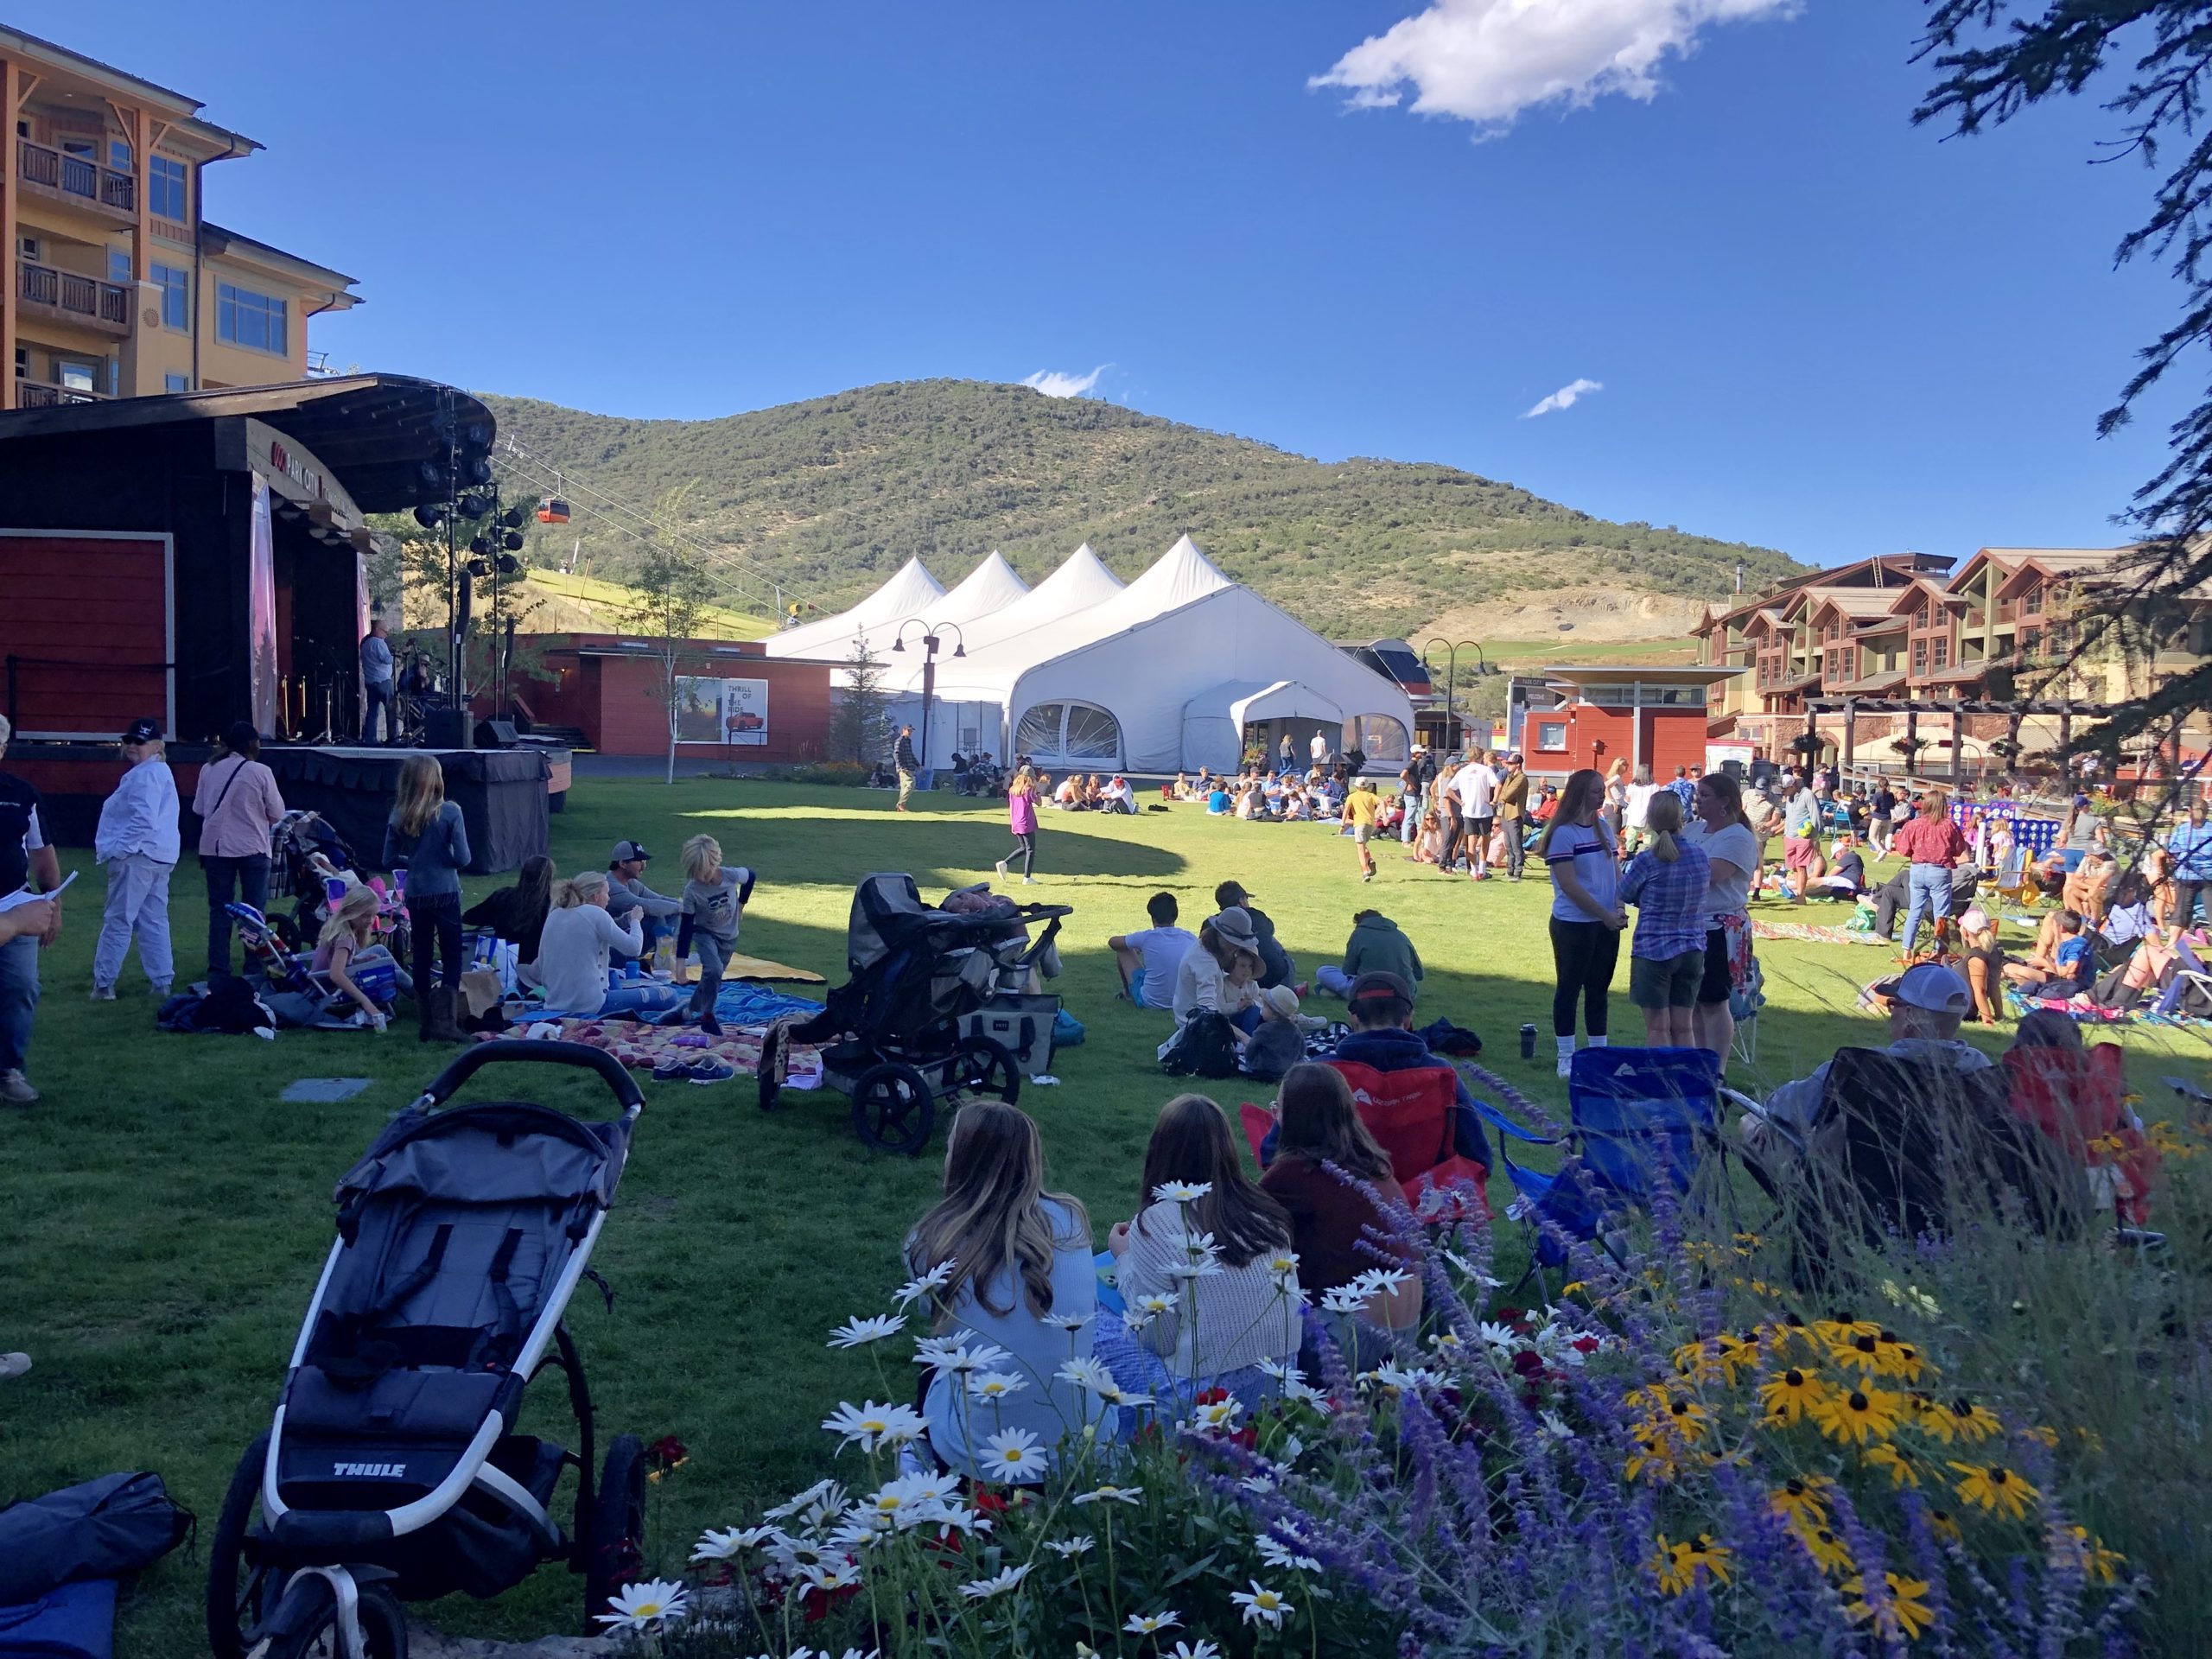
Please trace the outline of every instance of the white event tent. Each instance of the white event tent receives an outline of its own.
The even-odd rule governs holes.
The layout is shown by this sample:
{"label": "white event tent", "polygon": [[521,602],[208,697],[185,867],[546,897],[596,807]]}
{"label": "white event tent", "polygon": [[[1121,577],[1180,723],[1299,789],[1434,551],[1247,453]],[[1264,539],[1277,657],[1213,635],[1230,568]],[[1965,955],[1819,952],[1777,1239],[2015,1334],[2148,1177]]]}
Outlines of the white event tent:
{"label": "white event tent", "polygon": [[945,589],[917,558],[911,558],[874,593],[849,610],[773,633],[764,642],[766,654],[772,658],[808,658],[842,660],[850,656],[855,638],[879,635],[876,650],[887,651],[898,625],[907,618],[925,613],[945,597]]}
{"label": "white event tent", "polygon": [[[953,752],[1031,755],[1046,767],[1155,772],[1237,765],[1247,725],[1269,724],[1271,740],[1287,730],[1300,747],[1318,728],[1335,749],[1357,743],[1373,761],[1400,761],[1408,754],[1414,715],[1405,692],[1217,569],[1186,535],[1135,581],[1121,588],[1085,544],[1037,588],[969,631],[963,656],[940,654],[925,764],[945,766]],[[912,652],[899,658],[887,681],[897,718],[922,727],[920,661]]]}

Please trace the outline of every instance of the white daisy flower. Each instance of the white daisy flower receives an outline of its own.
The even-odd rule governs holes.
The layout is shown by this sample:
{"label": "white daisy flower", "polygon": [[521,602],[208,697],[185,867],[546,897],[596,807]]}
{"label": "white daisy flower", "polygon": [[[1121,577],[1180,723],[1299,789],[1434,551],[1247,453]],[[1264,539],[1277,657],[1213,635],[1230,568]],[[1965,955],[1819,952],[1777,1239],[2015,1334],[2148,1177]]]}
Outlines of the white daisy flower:
{"label": "white daisy flower", "polygon": [[1351,1283],[1330,1289],[1323,1298],[1323,1308],[1328,1313],[1343,1315],[1357,1314],[1364,1309],[1370,1296],[1360,1287],[1356,1280]]}
{"label": "white daisy flower", "polygon": [[962,1585],[961,1592],[963,1596],[974,1600],[988,1599],[1017,1588],[1033,1569],[1028,1563],[1007,1567],[991,1577]]}
{"label": "white daisy flower", "polygon": [[1279,1448],[1281,1463],[1286,1465],[1294,1464],[1306,1448],[1305,1443],[1300,1437],[1294,1433],[1286,1436]]}
{"label": "white daisy flower", "polygon": [[963,1338],[931,1338],[918,1342],[914,1361],[944,1374],[962,1375],[995,1369],[1011,1357],[1005,1351],[988,1343],[971,1347]]}
{"label": "white daisy flower", "polygon": [[878,1404],[871,1401],[856,1407],[842,1402],[835,1414],[822,1423],[823,1430],[841,1436],[841,1445],[859,1444],[863,1451],[874,1451],[883,1446],[902,1444],[918,1439],[925,1428],[925,1422],[912,1408],[902,1405]]}
{"label": "white daisy flower", "polygon": [[1102,1502],[1116,1502],[1135,1507],[1140,1503],[1141,1494],[1137,1489],[1126,1488],[1111,1483],[1103,1483],[1088,1491],[1073,1495],[1072,1503],[1078,1507]]}
{"label": "white daisy flower", "polygon": [[1484,1288],[1494,1289],[1502,1287],[1502,1281],[1484,1272],[1468,1258],[1447,1249],[1443,1253],[1448,1262],[1474,1283]]}
{"label": "white daisy flower", "polygon": [[703,1533],[690,1558],[693,1562],[731,1560],[742,1552],[784,1537],[778,1529],[765,1525],[745,1529],[709,1529]]}
{"label": "white daisy flower", "polygon": [[1155,1202],[1190,1203],[1195,1201],[1209,1194],[1214,1189],[1211,1182],[1194,1183],[1171,1181],[1153,1188],[1152,1196]]}
{"label": "white daisy flower", "polygon": [[1151,1316],[1158,1316],[1176,1311],[1179,1305],[1177,1299],[1161,1293],[1151,1293],[1138,1298],[1132,1306],[1136,1310]]}
{"label": "white daisy flower", "polygon": [[841,1558],[803,1568],[799,1575],[803,1581],[797,1594],[802,1601],[809,1593],[819,1592],[826,1596],[836,1591],[859,1585],[860,1580],[856,1568],[849,1557]]}
{"label": "white daisy flower", "polygon": [[897,1306],[902,1309],[942,1288],[950,1281],[955,1265],[949,1260],[904,1285],[894,1294],[894,1300]]}
{"label": "white daisy flower", "polygon": [[1276,1483],[1271,1476],[1262,1474],[1255,1474],[1243,1478],[1239,1483],[1240,1486],[1256,1494],[1265,1495],[1273,1492],[1276,1487]]}
{"label": "white daisy flower", "polygon": [[1262,1535],[1255,1541],[1257,1551],[1267,1564],[1282,1569],[1311,1572],[1321,1571],[1321,1563],[1313,1556],[1290,1549],[1271,1535]]}
{"label": "white daisy flower", "polygon": [[1111,1382],[1110,1375],[1101,1363],[1090,1358],[1073,1358],[1062,1364],[1055,1374],[1056,1379],[1095,1392]]}
{"label": "white daisy flower", "polygon": [[1493,1348],[1510,1349],[1518,1345],[1521,1339],[1519,1334],[1510,1326],[1492,1322],[1481,1322],[1477,1328],[1477,1335],[1486,1344]]}
{"label": "white daisy flower", "polygon": [[643,1632],[658,1630],[684,1617],[689,1591],[679,1582],[656,1579],[625,1586],[609,1599],[610,1612],[594,1616],[596,1621],[613,1630]]}
{"label": "white daisy flower", "polygon": [[1560,1440],[1568,1440],[1575,1438],[1575,1431],[1554,1412],[1548,1409],[1541,1413],[1539,1421],[1542,1429],[1548,1435]]}
{"label": "white daisy flower", "polygon": [[1279,1282],[1286,1281],[1296,1274],[1301,1257],[1294,1250],[1276,1250],[1265,1258],[1265,1268]]}
{"label": "white daisy flower", "polygon": [[828,1345],[834,1348],[849,1349],[887,1339],[899,1333],[905,1327],[906,1320],[904,1315],[887,1314],[851,1319],[831,1332]]}
{"label": "white daisy flower", "polygon": [[1192,1645],[1179,1641],[1172,1650],[1164,1656],[1164,1659],[1219,1659],[1220,1650],[1217,1644],[1202,1637]]}
{"label": "white daisy flower", "polygon": [[1255,1579],[1249,1592],[1232,1592],[1231,1600],[1242,1608],[1244,1622],[1249,1623],[1263,1620],[1273,1629],[1280,1630],[1291,1608],[1287,1600],[1278,1592],[1263,1586]]}
{"label": "white daisy flower", "polygon": [[979,1460],[984,1471],[996,1479],[1017,1484],[1044,1474],[1048,1460],[1035,1433],[1024,1429],[1013,1429],[990,1435],[984,1440],[984,1452]]}
{"label": "white daisy flower", "polygon": [[825,1479],[804,1490],[783,1504],[765,1511],[767,1520],[798,1519],[806,1523],[810,1517],[820,1521],[833,1518],[846,1507],[848,1497],[844,1489],[836,1481]]}
{"label": "white daisy flower", "polygon": [[1082,1329],[1092,1322],[1094,1314],[1072,1315],[1058,1314],[1046,1315],[1044,1322],[1049,1325],[1065,1332],[1072,1332]]}
{"label": "white daisy flower", "polygon": [[1193,1409],[1192,1425],[1207,1433],[1233,1431],[1243,1408],[1237,1398],[1231,1397],[1199,1405]]}
{"label": "white daisy flower", "polygon": [[1002,1401],[1028,1387],[1027,1378],[1016,1373],[990,1372],[970,1376],[966,1388],[969,1397],[976,1400],[995,1402]]}
{"label": "white daisy flower", "polygon": [[1065,1540],[1046,1540],[1043,1547],[1065,1560],[1071,1560],[1089,1553],[1095,1546],[1095,1538],[1090,1535],[1077,1535]]}
{"label": "white daisy flower", "polygon": [[1179,1614],[1173,1610],[1165,1610],[1153,1615],[1132,1614],[1125,1623],[1123,1630],[1130,1634],[1150,1635],[1180,1624]]}

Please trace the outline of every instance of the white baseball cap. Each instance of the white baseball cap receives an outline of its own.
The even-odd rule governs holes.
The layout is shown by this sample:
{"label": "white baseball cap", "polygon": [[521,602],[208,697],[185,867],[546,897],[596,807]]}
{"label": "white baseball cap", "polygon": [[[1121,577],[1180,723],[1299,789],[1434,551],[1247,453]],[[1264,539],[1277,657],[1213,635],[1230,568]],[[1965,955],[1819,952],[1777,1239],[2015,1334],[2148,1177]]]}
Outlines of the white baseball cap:
{"label": "white baseball cap", "polygon": [[1938,963],[1924,963],[1909,969],[1898,980],[1891,1000],[1938,1014],[1966,1014],[1972,1006],[1972,993],[1967,981],[1953,969]]}

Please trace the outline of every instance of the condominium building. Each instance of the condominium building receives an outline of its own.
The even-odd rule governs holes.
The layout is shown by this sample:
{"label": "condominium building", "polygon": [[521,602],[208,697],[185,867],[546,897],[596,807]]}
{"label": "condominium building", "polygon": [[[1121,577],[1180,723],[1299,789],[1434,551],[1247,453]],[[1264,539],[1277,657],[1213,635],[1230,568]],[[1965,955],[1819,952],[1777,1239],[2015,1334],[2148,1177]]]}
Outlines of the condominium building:
{"label": "condominium building", "polygon": [[14,162],[0,170],[0,238],[14,268],[0,293],[0,331],[14,349],[14,375],[0,382],[0,410],[302,378],[308,368],[308,319],[359,303],[349,276],[208,220],[203,209],[205,174],[213,164],[251,156],[258,143],[200,118],[198,101],[48,41],[0,24],[0,104],[14,138]]}
{"label": "condominium building", "polygon": [[[2212,656],[2212,594],[2200,591],[2152,601],[2132,598],[2133,548],[2102,549],[1982,548],[1963,563],[1921,553],[1887,554],[1814,573],[1708,614],[1698,629],[1703,662],[1751,670],[1726,686],[1725,701],[1713,710],[1713,737],[1746,742],[1777,759],[1808,730],[1835,748],[1847,719],[1858,743],[1915,734],[1920,715],[1948,715],[1959,705],[2034,698],[2089,709],[2133,701]],[[1944,743],[1955,730],[1970,752],[1999,738],[2019,744],[2021,721],[2017,714],[1985,710],[1936,724]],[[2117,600],[2118,620],[2084,651],[2075,650],[2084,610],[2109,611]],[[1864,702],[1887,707],[1840,714],[1839,705]]]}

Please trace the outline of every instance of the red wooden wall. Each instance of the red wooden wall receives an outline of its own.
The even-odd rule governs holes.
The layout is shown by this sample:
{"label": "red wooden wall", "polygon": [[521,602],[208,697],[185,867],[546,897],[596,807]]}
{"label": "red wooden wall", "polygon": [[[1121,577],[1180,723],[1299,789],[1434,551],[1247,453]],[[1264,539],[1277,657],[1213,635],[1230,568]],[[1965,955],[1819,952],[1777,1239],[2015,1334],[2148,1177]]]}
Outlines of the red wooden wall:
{"label": "red wooden wall", "polygon": [[[1630,709],[1579,704],[1560,710],[1531,710],[1525,730],[1529,747],[1525,750],[1529,771],[1555,775],[1589,766],[1607,772],[1618,759],[1641,760],[1656,782],[1671,780],[1675,767],[1703,765],[1707,732],[1707,711],[1701,707],[1647,708],[1633,713]],[[1565,752],[1535,748],[1537,723],[1563,719],[1567,722],[1567,747]],[[1640,753],[1633,742],[1632,717],[1641,721],[1643,730]]]}
{"label": "red wooden wall", "polygon": [[149,717],[170,724],[169,685],[168,636],[168,573],[166,544],[159,537],[115,539],[54,535],[0,537],[0,658],[16,657],[15,722],[19,734],[51,734],[116,739],[134,719]]}
{"label": "red wooden wall", "polygon": [[[565,641],[546,643],[545,661],[556,676],[555,682],[533,681],[523,684],[518,695],[541,724],[575,726],[583,730],[592,748],[610,754],[658,755],[666,753],[666,717],[659,694],[659,665],[646,657],[589,655]],[[762,679],[769,683],[767,741],[757,747],[683,743],[679,751],[690,759],[718,754],[740,762],[793,763],[823,760],[832,704],[831,664],[752,655],[705,655],[686,669],[702,677]]]}

